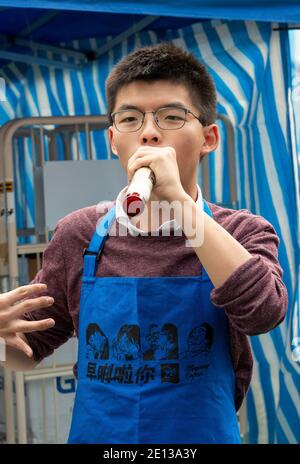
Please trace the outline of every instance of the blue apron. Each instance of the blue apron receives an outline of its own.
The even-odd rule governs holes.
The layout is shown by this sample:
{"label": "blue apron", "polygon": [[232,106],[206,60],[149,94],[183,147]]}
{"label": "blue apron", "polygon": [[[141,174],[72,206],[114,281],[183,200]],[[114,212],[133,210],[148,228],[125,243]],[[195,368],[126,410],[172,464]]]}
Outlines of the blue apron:
{"label": "blue apron", "polygon": [[[204,268],[202,275],[188,277],[96,277],[96,271],[103,247],[111,226],[115,219],[115,207],[103,217],[85,253],[79,316],[78,379],[69,443],[140,444],[156,444],[241,443],[234,403],[235,377],[230,351],[227,318],[224,311],[210,303],[210,292],[214,288]],[[208,205],[204,202],[205,211],[211,215]]]}

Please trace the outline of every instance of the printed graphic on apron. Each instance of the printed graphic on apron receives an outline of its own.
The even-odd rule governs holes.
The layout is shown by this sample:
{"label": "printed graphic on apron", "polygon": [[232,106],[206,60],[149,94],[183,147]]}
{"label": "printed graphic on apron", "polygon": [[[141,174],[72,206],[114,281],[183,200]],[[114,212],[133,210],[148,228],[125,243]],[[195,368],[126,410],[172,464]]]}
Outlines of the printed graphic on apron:
{"label": "printed graphic on apron", "polygon": [[[210,365],[210,356],[213,343],[213,328],[205,322],[200,325],[194,327],[189,331],[186,342],[186,349],[179,353],[178,332],[176,325],[167,322],[161,327],[156,324],[151,324],[145,336],[146,349],[142,350],[141,343],[141,335],[140,326],[133,324],[126,324],[121,326],[116,337],[112,339],[110,346],[108,337],[97,323],[90,323],[86,330],[86,356],[89,361],[87,365],[86,376],[92,380],[98,380],[103,383],[117,382],[121,384],[136,384],[141,385],[146,384],[155,379],[155,375],[159,375],[162,383],[180,383],[180,365],[176,363],[162,363],[153,365],[152,361],[178,360],[187,360],[191,362],[184,366],[184,379],[191,380],[203,376]],[[98,365],[98,361],[111,359],[112,363]],[[122,366],[117,363],[123,361]],[[144,361],[150,361],[145,363],[140,363]]]}
{"label": "printed graphic on apron", "polygon": [[199,326],[194,327],[189,333],[187,341],[187,350],[179,354],[181,359],[188,359],[201,364],[194,364],[188,365],[185,369],[185,379],[193,379],[197,377],[201,377],[205,373],[209,366],[209,361],[212,347],[213,343],[213,329],[208,323],[204,323]]}
{"label": "printed graphic on apron", "polygon": [[178,359],[178,340],[177,327],[173,324],[164,324],[161,329],[156,324],[152,324],[149,328],[149,332],[145,338],[149,345],[149,349],[146,350],[143,354],[143,360],[159,360]]}
{"label": "printed graphic on apron", "polygon": [[92,323],[88,325],[86,332],[87,356],[88,359],[96,360],[101,359],[109,359],[109,344],[107,338],[97,323]]}
{"label": "printed graphic on apron", "polygon": [[112,357],[117,360],[134,360],[139,359],[141,350],[140,337],[140,328],[136,325],[132,325],[126,324],[121,327],[118,333],[117,338],[112,341],[113,354]]}

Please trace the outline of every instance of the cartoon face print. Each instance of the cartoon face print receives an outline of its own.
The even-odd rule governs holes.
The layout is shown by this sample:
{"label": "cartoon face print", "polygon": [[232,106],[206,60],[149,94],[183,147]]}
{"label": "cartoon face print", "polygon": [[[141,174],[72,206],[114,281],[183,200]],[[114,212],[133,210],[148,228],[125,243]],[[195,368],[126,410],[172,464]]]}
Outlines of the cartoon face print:
{"label": "cartoon face print", "polygon": [[99,332],[95,332],[90,336],[89,340],[89,344],[93,349],[98,351],[101,352],[105,343],[105,339]]}
{"label": "cartoon face print", "polygon": [[109,347],[107,338],[98,324],[92,323],[87,326],[86,333],[87,357],[92,360],[103,359],[108,359],[109,355]]}
{"label": "cartoon face print", "polygon": [[158,356],[158,359],[178,359],[178,346],[177,329],[175,325],[171,324],[164,324],[160,333],[159,344],[159,348],[157,352]]}
{"label": "cartoon face print", "polygon": [[159,325],[153,324],[149,327],[149,332],[146,336],[146,340],[148,341],[150,348],[154,349],[158,348],[159,344],[160,330],[158,326]]}
{"label": "cartoon face print", "polygon": [[188,335],[187,340],[187,350],[180,354],[182,358],[193,358],[197,357],[204,358],[208,356],[211,350],[213,342],[213,329],[208,323],[204,323],[199,326],[192,328]]}
{"label": "cartoon face print", "polygon": [[118,360],[134,360],[139,358],[141,348],[140,345],[140,328],[136,325],[131,324],[126,324],[121,327],[118,333],[117,339],[113,340],[113,357]]}
{"label": "cartoon face print", "polygon": [[130,356],[134,359],[136,359],[139,351],[139,346],[135,340],[124,333],[119,340],[119,347],[120,353],[122,353],[123,354],[125,358],[129,359],[129,355]]}
{"label": "cartoon face print", "polygon": [[189,334],[188,339],[188,345],[190,350],[197,349],[205,349],[206,345],[206,337],[205,339],[206,332],[204,327],[200,326],[193,328]]}
{"label": "cartoon face print", "polygon": [[157,324],[152,324],[149,328],[149,332],[145,337],[150,347],[143,353],[143,360],[157,360],[174,359],[178,359],[178,342],[177,327],[173,324],[165,323],[160,330]]}

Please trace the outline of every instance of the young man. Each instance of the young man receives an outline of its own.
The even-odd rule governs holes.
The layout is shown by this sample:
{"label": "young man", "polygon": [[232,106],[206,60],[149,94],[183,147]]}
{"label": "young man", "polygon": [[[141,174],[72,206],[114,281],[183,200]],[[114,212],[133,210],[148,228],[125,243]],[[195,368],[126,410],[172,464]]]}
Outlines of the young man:
{"label": "young man", "polygon": [[[100,214],[95,207],[84,208],[69,215],[59,222],[54,235],[44,255],[43,268],[36,276],[35,283],[45,283],[52,300],[40,295],[47,290],[36,285],[19,288],[0,297],[0,336],[7,341],[7,365],[20,369],[30,368],[71,337],[74,329],[79,337],[78,384],[69,443],[240,443],[236,412],[240,407],[250,382],[253,362],[247,336],[268,332],[283,320],[287,306],[287,292],[282,280],[282,271],[277,258],[278,238],[271,224],[246,210],[235,211],[204,202],[197,181],[199,161],[217,147],[219,135],[216,123],[216,96],[214,84],[206,69],[191,55],[169,44],[160,45],[139,49],[123,59],[113,70],[107,80],[107,100],[111,123],[109,133],[112,150],[118,157],[130,181],[135,171],[144,166],[151,168],[157,181],[144,212],[130,221],[122,208],[127,186],[120,193],[116,201],[106,204]],[[160,203],[172,206],[172,220],[162,221]]]}

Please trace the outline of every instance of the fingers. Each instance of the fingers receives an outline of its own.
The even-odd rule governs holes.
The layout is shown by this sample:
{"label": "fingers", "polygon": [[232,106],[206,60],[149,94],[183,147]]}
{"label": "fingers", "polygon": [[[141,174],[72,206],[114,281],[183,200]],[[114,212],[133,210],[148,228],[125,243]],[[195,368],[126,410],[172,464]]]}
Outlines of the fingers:
{"label": "fingers", "polygon": [[172,159],[173,164],[175,159],[176,162],[176,152],[174,148],[169,146],[163,147],[144,146],[139,148],[130,158],[128,161],[127,168],[128,179],[129,184],[136,170],[144,166],[149,167],[155,172],[155,165],[159,166],[158,165],[159,160],[165,163],[168,159]]}
{"label": "fingers", "polygon": [[37,321],[25,321],[19,318],[25,313],[34,311],[41,308],[45,308],[53,305],[54,299],[48,296],[42,296],[47,290],[47,285],[37,283],[19,287],[9,292],[0,295],[0,336],[4,339],[6,344],[25,353],[27,356],[32,357],[33,353],[31,348],[26,342],[26,336],[22,338],[19,334],[46,330],[52,328],[55,324],[54,319],[45,319]]}
{"label": "fingers", "polygon": [[33,353],[31,347],[23,340],[17,335],[13,334],[10,335],[5,338],[5,340],[6,344],[20,351],[24,352],[27,356],[31,358],[33,355]]}
{"label": "fingers", "polygon": [[7,337],[9,333],[17,333],[15,332],[23,333],[27,333],[46,330],[52,328],[55,324],[54,319],[45,319],[37,321],[31,321],[15,320],[5,329],[1,329],[0,332],[1,336],[5,338]]}
{"label": "fingers", "polygon": [[136,159],[130,165],[129,164],[127,169],[128,179],[129,183],[130,183],[134,174],[139,168],[144,167],[150,167],[152,162],[154,161],[152,157],[143,155],[143,157]]}
{"label": "fingers", "polygon": [[17,304],[16,305],[5,310],[6,311],[2,310],[0,314],[0,319],[4,320],[4,318],[8,321],[18,318],[27,312],[31,312],[39,309],[48,307],[53,305],[54,301],[53,297],[41,296],[43,297],[38,297],[34,299],[28,299]]}
{"label": "fingers", "polygon": [[0,296],[0,309],[8,306],[12,306],[21,300],[31,298],[37,295],[39,295],[47,290],[47,285],[43,284],[29,284],[31,285],[22,286],[1,295]]}
{"label": "fingers", "polygon": [[129,163],[140,157],[148,156],[163,156],[167,155],[172,156],[176,158],[176,152],[174,148],[170,146],[159,147],[155,146],[143,146],[139,148],[138,148],[134,154],[129,158]]}
{"label": "fingers", "polygon": [[[153,159],[154,153],[147,150],[144,149],[150,147],[142,147],[136,152],[132,155],[128,161],[127,167],[128,175],[130,172],[131,178],[136,170],[135,166],[133,170],[133,168],[136,164],[137,160],[143,160],[143,166],[148,166]],[[147,162],[146,160],[148,157]]]}
{"label": "fingers", "polygon": [[49,329],[55,325],[55,320],[53,319],[43,319],[39,321],[24,321],[20,320],[18,321],[14,321],[10,329],[14,332],[28,333],[32,332],[36,332]]}

